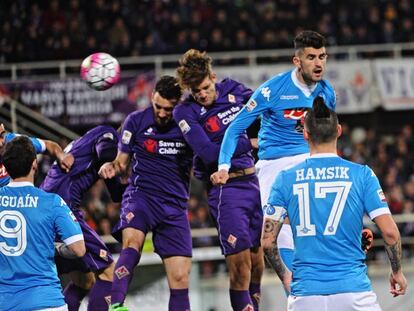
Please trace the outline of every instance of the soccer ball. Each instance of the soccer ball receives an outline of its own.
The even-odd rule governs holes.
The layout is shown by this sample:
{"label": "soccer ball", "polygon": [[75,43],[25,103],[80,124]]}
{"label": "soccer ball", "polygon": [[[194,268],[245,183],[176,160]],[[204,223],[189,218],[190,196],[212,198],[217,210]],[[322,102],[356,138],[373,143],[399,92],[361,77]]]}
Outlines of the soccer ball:
{"label": "soccer ball", "polygon": [[80,71],[81,78],[92,88],[99,91],[108,89],[118,82],[120,75],[120,67],[118,62],[115,58],[110,55],[106,53],[99,52],[92,54],[83,60]]}

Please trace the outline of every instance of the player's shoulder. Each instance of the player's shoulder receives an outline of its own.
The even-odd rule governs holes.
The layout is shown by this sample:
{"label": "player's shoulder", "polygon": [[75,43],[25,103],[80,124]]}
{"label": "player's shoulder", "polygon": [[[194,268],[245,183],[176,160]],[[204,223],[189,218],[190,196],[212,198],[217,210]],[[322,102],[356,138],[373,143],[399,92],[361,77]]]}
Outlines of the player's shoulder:
{"label": "player's shoulder", "polygon": [[328,80],[324,79],[323,79],[319,82],[321,86],[324,91],[334,93],[334,89],[332,85]]}
{"label": "player's shoulder", "polygon": [[177,105],[174,107],[173,114],[174,118],[183,118],[188,117],[195,113],[200,112],[202,106],[196,103],[191,95],[188,95]]}
{"label": "player's shoulder", "polygon": [[235,89],[241,87],[246,88],[244,84],[238,81],[234,80],[230,78],[224,78],[223,80],[218,83],[217,84],[218,87],[225,91],[230,92]]}
{"label": "player's shoulder", "polygon": [[287,81],[291,81],[292,82],[291,76],[292,72],[292,70],[290,70],[278,74],[272,77],[262,84],[262,88],[264,86],[268,86],[273,88],[278,86],[286,84]]}

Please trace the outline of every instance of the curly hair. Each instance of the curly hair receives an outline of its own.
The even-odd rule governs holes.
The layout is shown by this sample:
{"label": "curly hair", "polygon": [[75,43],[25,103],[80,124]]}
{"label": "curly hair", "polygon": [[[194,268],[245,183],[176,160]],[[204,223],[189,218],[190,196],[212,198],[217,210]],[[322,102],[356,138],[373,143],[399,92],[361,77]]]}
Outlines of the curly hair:
{"label": "curly hair", "polygon": [[178,81],[180,86],[184,89],[191,89],[196,87],[201,84],[204,79],[208,76],[212,76],[212,67],[211,65],[212,61],[211,57],[208,56],[206,52],[202,52],[198,50],[194,49],[190,49],[183,55],[179,61],[179,66],[176,70]]}

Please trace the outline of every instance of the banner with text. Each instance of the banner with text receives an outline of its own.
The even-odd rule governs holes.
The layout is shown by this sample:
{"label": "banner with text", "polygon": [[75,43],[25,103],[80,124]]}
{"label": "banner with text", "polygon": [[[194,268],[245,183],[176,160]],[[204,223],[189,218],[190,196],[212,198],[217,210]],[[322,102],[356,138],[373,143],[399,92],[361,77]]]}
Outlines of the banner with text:
{"label": "banner with text", "polygon": [[378,83],[378,86],[383,103],[384,108],[388,110],[410,109],[414,109],[414,64],[412,59],[390,60],[386,59],[374,60],[375,67],[375,71]]}
{"label": "banner with text", "polygon": [[8,94],[19,101],[23,104],[64,125],[69,126],[74,126],[78,125],[87,126],[93,126],[105,123],[121,123],[130,112],[146,108],[150,105],[150,99],[155,80],[154,72],[148,72],[139,74],[133,77],[123,77],[118,83],[108,90],[102,91],[97,91],[90,88],[82,80],[74,78],[62,80],[44,81],[29,81],[9,83],[1,83],[0,88],[4,94]]}

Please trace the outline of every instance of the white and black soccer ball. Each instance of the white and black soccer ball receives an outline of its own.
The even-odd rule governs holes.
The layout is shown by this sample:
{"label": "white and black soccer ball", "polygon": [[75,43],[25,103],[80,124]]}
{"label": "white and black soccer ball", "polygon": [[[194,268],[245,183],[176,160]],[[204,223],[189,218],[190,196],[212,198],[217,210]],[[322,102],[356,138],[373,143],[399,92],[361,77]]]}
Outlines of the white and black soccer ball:
{"label": "white and black soccer ball", "polygon": [[81,65],[80,74],[82,79],[92,88],[96,90],[100,91],[108,89],[118,82],[120,75],[120,67],[117,59],[110,55],[110,54],[99,52],[90,55],[84,59]]}

